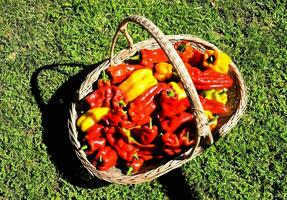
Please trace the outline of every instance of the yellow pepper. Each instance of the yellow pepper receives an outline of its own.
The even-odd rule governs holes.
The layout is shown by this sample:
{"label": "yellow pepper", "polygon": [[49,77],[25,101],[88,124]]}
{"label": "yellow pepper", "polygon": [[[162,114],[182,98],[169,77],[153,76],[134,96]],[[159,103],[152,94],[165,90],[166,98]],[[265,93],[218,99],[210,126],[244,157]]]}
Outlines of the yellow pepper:
{"label": "yellow pepper", "polygon": [[128,102],[130,102],[137,98],[139,96],[149,88],[157,84],[157,80],[156,79],[153,75],[153,73],[151,69],[139,69],[134,72],[123,82],[119,85],[119,88],[125,92],[126,92]]}
{"label": "yellow pepper", "polygon": [[182,83],[170,82],[169,84],[172,88],[173,91],[178,95],[178,99],[180,100],[186,98],[187,96],[184,89],[183,88],[181,84]]}
{"label": "yellow pepper", "polygon": [[77,121],[77,125],[80,127],[83,132],[85,132],[91,127],[99,121],[106,115],[107,115],[110,109],[109,107],[99,107],[88,110],[85,114],[84,114],[79,117]]}
{"label": "yellow pepper", "polygon": [[213,116],[213,114],[208,110],[204,110],[204,113],[207,118],[208,118],[208,122],[210,125],[209,124],[210,130],[212,130],[217,126],[218,120],[217,121],[218,117],[219,116]]}
{"label": "yellow pepper", "polygon": [[228,99],[227,95],[226,90],[222,90],[210,89],[212,90],[207,90],[203,91],[203,96],[207,99],[214,100],[220,102],[224,104],[226,104]]}
{"label": "yellow pepper", "polygon": [[155,71],[154,76],[157,80],[162,81],[166,81],[164,80],[168,79],[172,77],[172,68],[173,68],[172,64],[170,64],[165,62],[161,62],[155,65]]}
{"label": "yellow pepper", "polygon": [[229,56],[223,52],[216,50],[206,50],[204,54],[204,58],[203,65],[204,67],[213,69],[215,71],[225,74],[227,73],[229,69],[229,65],[231,62],[231,60]]}

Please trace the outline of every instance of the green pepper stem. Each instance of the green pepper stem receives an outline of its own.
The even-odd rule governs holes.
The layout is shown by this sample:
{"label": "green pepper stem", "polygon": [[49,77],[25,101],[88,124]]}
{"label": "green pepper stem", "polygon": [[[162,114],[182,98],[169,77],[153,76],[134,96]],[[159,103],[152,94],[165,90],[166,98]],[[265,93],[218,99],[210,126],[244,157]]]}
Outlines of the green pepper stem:
{"label": "green pepper stem", "polygon": [[107,75],[105,70],[103,70],[101,76],[102,80],[104,81],[108,81],[109,79],[108,75]]}
{"label": "green pepper stem", "polygon": [[80,150],[84,150],[88,149],[88,145],[85,145],[81,147]]}
{"label": "green pepper stem", "polygon": [[137,61],[141,60],[141,55],[138,53],[136,54],[135,55],[130,57],[130,60]]}
{"label": "green pepper stem", "polygon": [[130,166],[127,171],[127,175],[131,175],[129,174],[133,171],[133,167],[131,166]]}

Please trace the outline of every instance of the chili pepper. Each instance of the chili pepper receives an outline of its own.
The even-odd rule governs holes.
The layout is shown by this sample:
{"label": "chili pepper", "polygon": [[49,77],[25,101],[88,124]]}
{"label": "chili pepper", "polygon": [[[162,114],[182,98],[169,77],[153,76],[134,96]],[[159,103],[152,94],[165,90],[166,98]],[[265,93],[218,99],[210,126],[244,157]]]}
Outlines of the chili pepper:
{"label": "chili pepper", "polygon": [[159,81],[164,81],[171,78],[173,74],[173,69],[172,71],[173,67],[172,64],[171,64],[164,62],[160,62],[155,65],[155,70],[154,77]]}
{"label": "chili pepper", "polygon": [[86,135],[85,136],[84,140],[88,141],[92,139],[101,137],[102,136],[102,132],[104,128],[104,126],[103,125],[96,123],[98,124],[94,124],[90,129],[89,128]]}
{"label": "chili pepper", "polygon": [[101,120],[105,115],[107,115],[110,109],[107,107],[102,107],[98,108],[94,108],[89,110],[84,114],[79,117],[77,121],[77,125],[80,127],[83,132],[85,132],[95,124]]}
{"label": "chili pepper", "polygon": [[90,108],[101,107],[110,107],[109,103],[111,98],[112,98],[112,90],[110,82],[108,81],[99,80],[98,85],[98,89],[94,91],[85,98],[85,101],[89,104]]}
{"label": "chili pepper", "polygon": [[190,42],[186,41],[180,41],[176,43],[175,44],[174,46],[182,60],[183,60],[183,62],[191,64],[192,66],[196,66],[201,64],[203,60],[203,56],[204,57],[202,53],[196,49],[192,47]]}
{"label": "chili pepper", "polygon": [[204,110],[208,110],[213,114],[223,114],[221,115],[228,114],[230,112],[229,108],[225,105],[224,104],[214,100],[207,99],[200,95],[199,94],[199,98],[201,102],[204,109]]}
{"label": "chili pepper", "polygon": [[98,170],[104,171],[108,170],[112,167],[116,165],[118,157],[116,151],[114,151],[110,146],[106,146],[102,148],[101,148],[96,155],[93,161],[93,165],[97,167]]}
{"label": "chili pepper", "polygon": [[192,67],[187,63],[185,63],[185,65],[195,86],[196,89],[199,90],[219,89],[229,88],[233,86],[233,81],[231,77],[229,75],[220,73],[215,71],[211,69],[206,70],[202,72],[197,68],[196,67]]}
{"label": "chili pepper", "polygon": [[132,121],[137,125],[142,125],[148,123],[150,119],[150,116],[152,113],[156,108],[156,103],[154,99],[156,95],[160,93],[160,92],[169,88],[171,87],[166,84],[167,83],[160,83],[152,87],[147,90],[136,99],[135,101],[131,102],[129,106],[128,113]]}
{"label": "chili pepper", "polygon": [[176,148],[174,147],[179,147],[180,145],[179,139],[178,139],[177,135],[171,132],[166,132],[168,133],[163,134],[161,138],[164,146],[171,147]]}
{"label": "chili pepper", "polygon": [[224,104],[228,103],[227,102],[227,96],[226,89],[221,90],[217,90],[213,89],[211,90],[206,90],[202,92],[203,95],[206,99],[215,100]]}
{"label": "chili pepper", "polygon": [[150,123],[149,126],[144,126],[140,128],[136,128],[132,129],[132,134],[137,138],[140,143],[146,145],[152,143],[154,141],[158,134],[158,130],[157,126],[153,126],[152,123],[152,119],[150,119]]}
{"label": "chili pepper", "polygon": [[194,116],[192,114],[185,112],[183,112],[176,115],[169,117],[164,117],[160,118],[160,122],[162,129],[168,132],[173,132],[179,127],[183,124],[187,122],[191,122],[193,120]]}
{"label": "chili pepper", "polygon": [[203,65],[204,67],[213,69],[214,71],[225,74],[228,72],[231,61],[230,57],[226,54],[225,53],[218,50],[206,50],[204,54],[204,58]]}
{"label": "chili pepper", "polygon": [[128,168],[127,173],[127,175],[130,175],[131,172],[135,173],[136,172],[143,166],[144,160],[140,158],[138,159],[133,159],[133,161],[126,164]]}
{"label": "chili pepper", "polygon": [[99,138],[93,138],[89,140],[87,140],[88,146],[89,148],[90,149],[84,152],[88,155],[94,154],[93,153],[102,148],[106,146],[106,139],[102,137],[97,137]]}
{"label": "chili pepper", "polygon": [[132,158],[138,157],[137,153],[138,149],[131,144],[126,143],[123,138],[121,138],[115,143],[114,147],[116,150],[119,156],[124,160],[130,162],[134,159]]}
{"label": "chili pepper", "polygon": [[191,138],[191,133],[189,128],[183,128],[179,134],[179,140],[180,146],[183,146],[188,147],[196,142],[195,141],[195,140]]}
{"label": "chili pepper", "polygon": [[160,48],[152,50],[146,49],[141,49],[139,54],[133,57],[131,57],[132,60],[139,59],[140,59],[140,65],[147,66],[147,67],[151,67],[154,65],[152,64],[163,62],[168,62],[169,60],[164,51]]}
{"label": "chili pepper", "polygon": [[138,157],[144,159],[142,160],[147,161],[153,159],[154,157],[152,150],[153,149],[140,149],[138,152]]}
{"label": "chili pepper", "polygon": [[172,156],[181,152],[182,152],[182,149],[179,147],[163,147],[163,151],[169,156]]}
{"label": "chili pepper", "polygon": [[206,110],[204,110],[204,113],[208,119],[208,124],[211,124],[209,125],[210,129],[211,130],[212,130],[216,128],[218,121],[218,115],[214,116],[211,112],[212,111]]}
{"label": "chili pepper", "polygon": [[116,142],[119,138],[117,134],[116,129],[115,127],[105,127],[104,130],[106,138],[108,142],[111,146],[114,146]]}
{"label": "chili pepper", "polygon": [[168,91],[162,91],[160,101],[161,111],[160,115],[162,116],[169,117],[185,111],[190,105],[188,98],[186,98],[179,100],[177,94],[174,94],[174,96],[168,95]]}
{"label": "chili pepper", "polygon": [[180,100],[186,98],[187,96],[184,89],[183,88],[181,84],[182,83],[170,82],[169,83],[169,84],[174,92],[178,95],[178,99]]}
{"label": "chili pepper", "polygon": [[112,79],[112,83],[120,83],[124,80],[133,72],[139,69],[141,69],[144,67],[141,65],[134,65],[123,63],[124,64],[115,65],[117,66],[112,66],[107,69],[107,71],[110,75]]}
{"label": "chili pepper", "polygon": [[119,85],[119,88],[125,92],[126,92],[127,96],[127,101],[129,102],[134,100],[149,88],[157,84],[157,80],[154,78],[152,70],[148,69],[139,69],[134,72],[123,82]]}

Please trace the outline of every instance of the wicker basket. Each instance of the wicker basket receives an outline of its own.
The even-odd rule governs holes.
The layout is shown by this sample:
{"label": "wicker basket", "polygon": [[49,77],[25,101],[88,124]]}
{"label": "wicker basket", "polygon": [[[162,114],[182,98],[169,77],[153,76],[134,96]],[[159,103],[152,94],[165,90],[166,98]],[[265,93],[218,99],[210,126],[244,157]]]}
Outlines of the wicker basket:
{"label": "wicker basket", "polygon": [[[216,140],[226,134],[238,121],[246,106],[247,97],[245,85],[239,71],[233,62],[230,66],[229,75],[233,78],[235,85],[228,93],[229,98],[228,105],[233,113],[226,117],[221,116],[215,133],[211,134],[205,115],[203,113],[203,108],[200,102],[197,92],[191,79],[182,61],[173,46],[177,41],[184,40],[190,41],[193,47],[203,52],[207,49],[217,49],[217,47],[210,43],[196,37],[188,35],[176,35],[166,36],[149,20],[141,16],[132,16],[126,18],[120,23],[112,43],[110,60],[104,62],[89,74],[84,81],[79,89],[75,99],[70,108],[70,117],[68,121],[70,139],[75,149],[76,154],[86,169],[93,175],[99,178],[110,182],[122,184],[134,184],[152,180],[178,167],[191,160],[202,153],[208,146],[205,142],[213,143],[213,138]],[[163,49],[173,65],[182,82],[187,95],[193,106],[192,111],[196,118],[196,144],[178,157],[149,165],[145,167],[136,174],[127,176],[121,172],[121,170],[115,167],[107,171],[99,171],[90,163],[84,151],[80,150],[81,145],[78,139],[78,133],[76,125],[76,121],[78,117],[77,108],[78,102],[93,90],[92,86],[97,80],[101,72],[109,67],[110,65],[122,63],[141,49],[155,49],[160,47]],[[128,22],[133,22],[145,28],[151,34],[154,39],[151,39],[135,44],[127,31],[127,26]],[[121,51],[114,56],[114,49],[119,33],[123,33],[127,39],[130,48]]]}

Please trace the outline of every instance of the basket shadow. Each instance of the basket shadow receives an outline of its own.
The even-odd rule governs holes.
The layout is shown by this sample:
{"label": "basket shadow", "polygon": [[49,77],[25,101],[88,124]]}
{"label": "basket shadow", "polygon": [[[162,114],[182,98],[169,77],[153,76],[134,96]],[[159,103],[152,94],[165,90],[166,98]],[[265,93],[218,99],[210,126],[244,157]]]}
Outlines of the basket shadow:
{"label": "basket shadow", "polygon": [[171,171],[164,175],[159,178],[158,179],[158,180],[162,185],[166,187],[167,194],[170,199],[172,200],[183,199],[196,200],[200,199],[198,192],[196,191],[194,186],[189,184],[185,178],[184,174],[181,168],[177,168],[177,169]]}
{"label": "basket shadow", "polygon": [[[31,90],[34,97],[42,114],[43,140],[46,145],[51,160],[56,167],[61,177],[62,177],[69,182],[74,185],[85,188],[95,188],[104,186],[110,183],[101,180],[90,175],[82,165],[78,158],[77,158],[69,138],[67,122],[69,115],[69,108],[76,92],[86,75],[90,73],[98,64],[91,65],[71,64],[53,64],[40,67],[34,72],[30,81]],[[39,75],[45,70],[52,70],[59,71],[60,66],[77,67],[82,68],[81,72],[71,77],[55,92],[47,103],[44,102],[39,85]]]}

